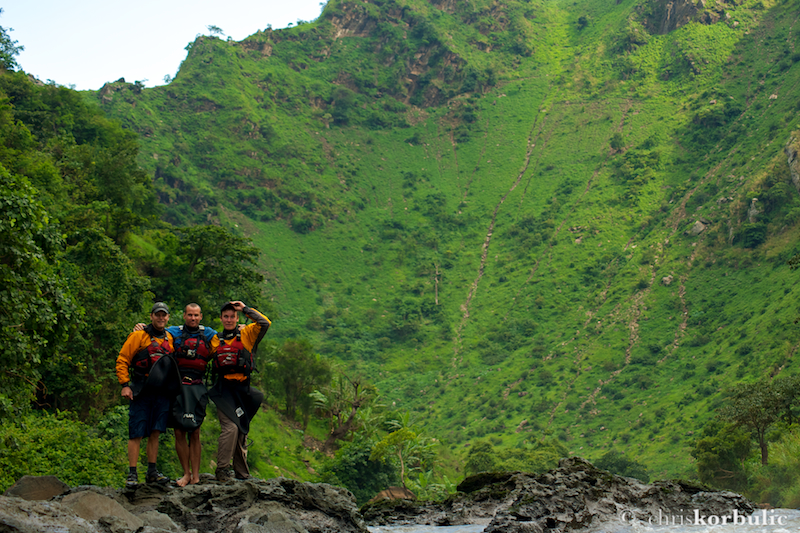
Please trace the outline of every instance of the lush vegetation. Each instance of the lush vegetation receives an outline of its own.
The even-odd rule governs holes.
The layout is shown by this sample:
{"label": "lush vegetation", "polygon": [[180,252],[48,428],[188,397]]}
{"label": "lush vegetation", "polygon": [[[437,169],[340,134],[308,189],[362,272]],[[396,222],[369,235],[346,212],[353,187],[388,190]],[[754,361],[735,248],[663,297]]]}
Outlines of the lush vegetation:
{"label": "lush vegetation", "polygon": [[[487,463],[542,468],[564,453],[585,456],[631,476],[700,477],[720,487],[731,483],[769,501],[794,502],[791,482],[770,493],[778,469],[762,455],[787,458],[798,432],[791,426],[772,424],[763,431],[736,420],[726,426],[716,417],[730,390],[795,375],[798,276],[787,263],[798,251],[800,207],[793,163],[783,150],[797,150],[797,104],[791,96],[800,82],[795,3],[770,0],[711,3],[692,20],[659,34],[660,3],[635,0],[429,3],[419,0],[329,1],[319,20],[276,32],[268,28],[238,43],[204,35],[188,46],[186,60],[170,85],[145,90],[140,83],[109,83],[96,93],[80,95],[59,87],[38,87],[19,73],[0,77],[6,96],[2,162],[23,231],[2,245],[32,252],[24,271],[7,264],[19,284],[59,283],[59,291],[21,291],[13,298],[33,297],[54,318],[31,336],[5,326],[25,323],[29,316],[4,317],[3,335],[39,357],[11,361],[20,376],[2,391],[53,375],[47,392],[66,402],[87,386],[113,389],[109,365],[91,339],[101,339],[112,353],[151,291],[179,306],[191,297],[212,306],[230,290],[218,284],[224,279],[250,280],[246,294],[276,318],[270,333],[275,366],[285,342],[318,368],[316,385],[269,376],[270,403],[320,443],[318,452],[274,437],[253,459],[301,477],[315,476],[282,449],[318,466],[336,428],[350,420],[335,456],[320,472],[348,486],[348,471],[361,471],[377,486],[402,481],[406,438],[437,439],[437,461],[417,454],[407,480],[438,487]],[[368,384],[366,396],[346,395],[336,382]],[[101,336],[85,310],[107,309]],[[64,115],[46,112],[51,101],[76,110]],[[198,254],[195,237],[219,243]],[[219,273],[218,264],[233,269],[212,280],[193,272]],[[356,420],[373,409],[381,413],[376,423]],[[124,286],[126,298],[101,299],[103,286],[116,296]],[[202,268],[189,268],[226,249]],[[419,422],[403,425],[403,411]],[[380,460],[397,457],[390,470]],[[437,464],[437,479],[425,478]]]}

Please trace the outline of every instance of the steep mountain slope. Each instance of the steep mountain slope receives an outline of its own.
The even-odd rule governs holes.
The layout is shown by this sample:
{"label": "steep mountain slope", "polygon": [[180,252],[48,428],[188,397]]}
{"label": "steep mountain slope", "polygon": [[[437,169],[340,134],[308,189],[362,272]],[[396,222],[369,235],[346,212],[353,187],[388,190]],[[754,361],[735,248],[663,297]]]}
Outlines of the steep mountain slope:
{"label": "steep mountain slope", "polygon": [[564,2],[375,0],[359,2],[330,1],[319,20],[282,31],[264,30],[239,43],[204,36],[189,45],[187,58],[171,85],[148,90],[125,82],[110,83],[95,95],[107,112],[142,135],[144,166],[152,171],[171,220],[184,223],[210,220],[237,227],[263,250],[267,290],[280,314],[271,335],[314,337],[322,354],[338,357],[376,382],[388,402],[416,411],[430,432],[454,447],[486,435],[497,445],[520,446],[543,434],[556,435],[574,453],[593,459],[615,447],[652,466],[657,476],[688,475],[693,436],[713,415],[722,389],[739,381],[793,371],[797,286],[786,262],[796,251],[800,203],[784,147],[797,125],[799,7],[792,2],[747,1],[739,5],[710,2],[703,8],[660,2]]}

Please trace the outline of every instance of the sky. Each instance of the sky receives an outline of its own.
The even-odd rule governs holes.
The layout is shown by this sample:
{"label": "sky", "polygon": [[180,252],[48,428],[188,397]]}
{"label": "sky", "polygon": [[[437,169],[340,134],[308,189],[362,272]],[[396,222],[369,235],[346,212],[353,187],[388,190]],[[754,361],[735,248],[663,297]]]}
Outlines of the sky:
{"label": "sky", "polygon": [[164,76],[174,76],[186,54],[185,47],[200,34],[211,35],[208,26],[212,25],[221,29],[225,36],[238,41],[270,26],[274,29],[284,28],[300,20],[309,21],[316,19],[321,12],[320,0],[125,0],[15,0],[1,3],[0,26],[14,29],[8,35],[25,49],[15,58],[22,69],[44,82],[51,80],[61,85],[81,90],[98,90],[104,83],[122,78],[129,82],[142,81],[148,87],[164,84]]}

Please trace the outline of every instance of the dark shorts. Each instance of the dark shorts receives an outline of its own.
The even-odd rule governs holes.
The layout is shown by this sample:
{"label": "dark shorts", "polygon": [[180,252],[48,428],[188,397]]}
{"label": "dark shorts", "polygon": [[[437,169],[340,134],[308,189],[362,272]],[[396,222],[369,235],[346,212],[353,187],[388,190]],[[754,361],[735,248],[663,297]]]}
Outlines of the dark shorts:
{"label": "dark shorts", "polygon": [[158,395],[141,395],[136,397],[130,404],[129,409],[129,439],[133,439],[143,437],[148,437],[154,431],[165,432],[167,427],[167,423],[169,412],[170,402],[167,397]]}

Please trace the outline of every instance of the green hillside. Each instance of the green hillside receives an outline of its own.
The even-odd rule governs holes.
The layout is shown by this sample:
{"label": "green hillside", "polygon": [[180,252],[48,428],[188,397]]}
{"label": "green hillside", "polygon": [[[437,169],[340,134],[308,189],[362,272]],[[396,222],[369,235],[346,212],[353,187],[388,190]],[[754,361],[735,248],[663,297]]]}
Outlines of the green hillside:
{"label": "green hillside", "polygon": [[204,36],[191,43],[176,79],[154,90],[123,82],[110,83],[93,96],[107,113],[141,136],[140,164],[152,174],[167,220],[177,224],[211,222],[233,227],[261,248],[266,290],[279,316],[270,334],[277,338],[311,337],[321,352],[370,377],[390,404],[412,410],[428,431],[455,449],[482,437],[507,448],[549,435],[559,438],[571,453],[594,459],[615,448],[648,465],[655,477],[692,476],[690,449],[722,400],[720,391],[738,382],[793,373],[799,289],[786,261],[798,251],[800,203],[784,149],[798,126],[796,97],[800,75],[796,3],[755,0],[684,5],[687,20],[665,20],[666,4],[656,1],[513,1],[331,0],[318,20],[280,31],[263,30],[240,42]]}

